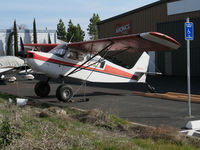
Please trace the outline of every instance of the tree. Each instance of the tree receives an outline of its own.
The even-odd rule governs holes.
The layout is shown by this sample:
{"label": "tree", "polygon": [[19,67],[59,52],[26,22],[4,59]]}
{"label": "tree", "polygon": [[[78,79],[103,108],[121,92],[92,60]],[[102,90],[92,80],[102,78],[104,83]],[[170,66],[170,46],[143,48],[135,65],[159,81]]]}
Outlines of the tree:
{"label": "tree", "polygon": [[36,43],[37,43],[37,36],[36,23],[35,19],[34,17],[33,26],[33,42]]}
{"label": "tree", "polygon": [[73,25],[72,21],[70,20],[68,24],[67,37],[67,41],[70,42],[77,42],[85,40],[84,39],[85,33],[84,32],[81,28],[79,24],[77,26]]}
{"label": "tree", "polygon": [[18,37],[17,28],[16,21],[15,19],[13,28],[14,42],[14,51],[15,53],[14,52],[15,56],[18,56]]}
{"label": "tree", "polygon": [[76,41],[74,40],[75,38],[74,37],[76,32],[76,28],[73,24],[70,18],[68,25],[67,34],[67,40],[68,42],[72,42]]}
{"label": "tree", "polygon": [[63,19],[60,19],[58,24],[57,25],[57,35],[58,39],[65,41],[67,41],[67,35],[65,26],[63,21],[61,20]]}
{"label": "tree", "polygon": [[8,37],[7,44],[7,48],[6,55],[10,56],[11,54],[12,56],[11,50],[12,46],[11,48],[12,44],[13,32],[11,32]]}
{"label": "tree", "polygon": [[83,41],[84,39],[85,34],[83,30],[81,28],[79,24],[77,24],[76,28],[76,32],[75,39],[76,37],[76,42]]}
{"label": "tree", "polygon": [[97,26],[97,22],[100,22],[100,18],[99,15],[94,13],[92,18],[90,20],[90,24],[88,26],[87,30],[91,40],[95,40],[98,39],[98,33]]}

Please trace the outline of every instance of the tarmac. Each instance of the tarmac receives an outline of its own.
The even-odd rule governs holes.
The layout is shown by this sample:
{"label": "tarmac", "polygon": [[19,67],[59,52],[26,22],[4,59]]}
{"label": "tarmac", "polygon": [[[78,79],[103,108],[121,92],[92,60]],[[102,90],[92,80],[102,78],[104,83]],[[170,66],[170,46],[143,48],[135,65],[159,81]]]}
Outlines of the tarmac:
{"label": "tarmac", "polygon": [[[88,86],[80,88],[80,84],[68,82],[68,83],[74,90],[76,94],[73,99],[76,102],[70,103],[65,103],[59,102],[56,98],[55,94],[56,90],[60,83],[56,81],[51,81],[50,85],[51,89],[50,95],[46,98],[41,98],[36,96],[34,92],[34,86],[37,80],[27,81],[22,80],[14,83],[9,83],[0,85],[0,91],[4,93],[8,93],[17,95],[20,97],[27,97],[33,99],[38,102],[47,104],[43,106],[74,107],[91,110],[90,109],[98,108],[108,113],[114,114],[120,117],[134,122],[152,126],[170,126],[174,127],[178,129],[184,128],[187,122],[191,120],[200,120],[200,104],[194,103],[193,102],[191,106],[193,119],[188,117],[188,103],[179,101],[168,100],[159,98],[152,98],[148,97],[140,96],[133,94],[133,91],[148,92],[148,87],[144,84],[131,84],[133,83],[125,84],[105,84],[87,83]],[[184,77],[176,77],[160,76],[156,77],[151,76],[146,80],[150,85],[154,86],[157,92],[160,93],[172,92],[187,93],[187,79]],[[200,95],[200,78],[191,78],[191,93],[194,94]],[[37,75],[35,79],[45,79],[45,77],[41,75]],[[83,102],[82,101],[83,98],[89,98],[89,101]]]}

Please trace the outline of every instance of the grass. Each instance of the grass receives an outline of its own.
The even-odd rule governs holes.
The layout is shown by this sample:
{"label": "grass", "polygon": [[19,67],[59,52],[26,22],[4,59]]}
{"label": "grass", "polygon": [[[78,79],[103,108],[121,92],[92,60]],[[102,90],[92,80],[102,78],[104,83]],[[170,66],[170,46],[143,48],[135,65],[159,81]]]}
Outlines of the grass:
{"label": "grass", "polygon": [[[105,113],[97,109],[85,111],[73,108],[64,108],[66,109],[55,107],[37,107],[37,105],[32,106],[32,105],[21,107],[8,103],[7,100],[11,95],[0,94],[0,101],[0,126],[6,128],[6,132],[0,131],[0,135],[4,135],[2,137],[6,137],[5,135],[9,135],[9,141],[3,145],[3,149],[18,149],[22,150],[37,149],[45,149],[52,150],[56,149],[61,150],[130,150],[186,150],[195,150],[200,149],[200,141],[197,139],[178,134],[176,130],[170,127],[156,128],[150,128],[132,124],[116,116]],[[5,122],[5,117],[8,120]],[[15,99],[15,96],[11,97]]]}
{"label": "grass", "polygon": [[164,141],[166,140],[161,140],[155,141],[151,139],[143,140],[145,139],[134,139],[133,142],[137,145],[143,149],[154,150],[195,150],[199,148],[189,145],[179,145],[173,144],[169,142]]}
{"label": "grass", "polygon": [[4,93],[5,94],[1,94],[0,97],[0,103],[6,102],[4,101],[9,99],[7,98],[9,98],[13,99],[17,97],[16,96]]}

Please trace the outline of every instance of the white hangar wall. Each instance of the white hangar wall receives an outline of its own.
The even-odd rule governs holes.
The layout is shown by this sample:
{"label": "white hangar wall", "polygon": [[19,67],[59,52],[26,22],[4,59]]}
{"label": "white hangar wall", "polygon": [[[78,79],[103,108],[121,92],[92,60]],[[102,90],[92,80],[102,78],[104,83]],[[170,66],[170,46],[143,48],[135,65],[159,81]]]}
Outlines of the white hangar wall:
{"label": "white hangar wall", "polygon": [[[48,43],[48,36],[50,36],[51,43],[56,43],[57,41],[57,39],[56,30],[37,30],[37,43]],[[0,30],[0,56],[4,56],[6,54],[7,46],[7,42],[10,32],[11,34],[11,29],[6,29],[8,30]],[[20,49],[20,37],[21,37],[24,43],[33,43],[33,30],[30,30],[27,29],[23,30],[18,30],[18,46]],[[13,50],[13,45],[12,48]]]}

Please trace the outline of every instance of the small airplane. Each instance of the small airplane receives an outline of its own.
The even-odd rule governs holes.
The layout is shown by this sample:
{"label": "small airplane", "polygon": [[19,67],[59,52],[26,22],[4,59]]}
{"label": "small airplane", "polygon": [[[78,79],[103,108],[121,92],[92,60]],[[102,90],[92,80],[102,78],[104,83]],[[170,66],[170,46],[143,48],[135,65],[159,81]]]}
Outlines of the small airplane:
{"label": "small airplane", "polygon": [[25,65],[24,60],[19,58],[15,56],[0,56],[0,80],[4,81],[7,80],[8,82],[12,82],[16,81],[16,76],[15,78],[16,73],[19,73],[23,75],[23,79],[24,78],[28,79],[30,80],[34,78],[31,74],[25,74],[24,72],[24,75],[22,70],[21,72],[22,69]]}
{"label": "small airplane", "polygon": [[[147,72],[150,57],[147,52],[150,51],[167,51],[177,49],[181,46],[179,42],[172,38],[164,34],[156,32],[146,32],[146,33],[127,35],[107,38],[91,41],[80,42],[64,44],[24,44],[25,47],[32,48],[32,50],[26,51],[27,55],[26,57],[28,66],[35,71],[43,73],[49,77],[46,81],[40,81],[36,84],[34,89],[37,96],[44,97],[48,96],[50,91],[49,78],[59,78],[63,81],[70,78],[77,79],[85,81],[93,82],[114,83],[146,82],[146,75],[150,73]],[[118,53],[128,52],[128,55],[134,55],[139,54],[139,58],[135,61],[135,65],[130,68],[123,67],[110,61],[106,57],[109,52],[112,52],[109,58]],[[56,95],[57,99],[64,102],[67,102],[74,96],[72,88],[63,82],[56,90]]]}

